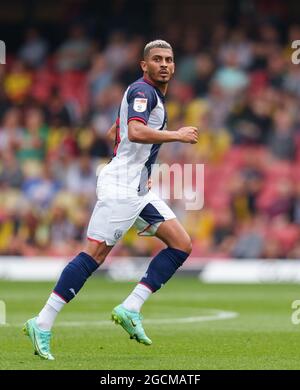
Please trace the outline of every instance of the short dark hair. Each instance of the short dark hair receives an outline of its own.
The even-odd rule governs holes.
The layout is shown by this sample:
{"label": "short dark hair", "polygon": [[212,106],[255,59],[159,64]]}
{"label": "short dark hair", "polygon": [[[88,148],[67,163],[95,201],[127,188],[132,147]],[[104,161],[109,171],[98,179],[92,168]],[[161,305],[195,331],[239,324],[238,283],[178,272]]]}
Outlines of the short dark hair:
{"label": "short dark hair", "polygon": [[156,48],[170,49],[173,52],[172,46],[167,42],[163,40],[155,40],[146,44],[145,48],[144,49],[144,57],[145,59],[148,55],[151,49]]}

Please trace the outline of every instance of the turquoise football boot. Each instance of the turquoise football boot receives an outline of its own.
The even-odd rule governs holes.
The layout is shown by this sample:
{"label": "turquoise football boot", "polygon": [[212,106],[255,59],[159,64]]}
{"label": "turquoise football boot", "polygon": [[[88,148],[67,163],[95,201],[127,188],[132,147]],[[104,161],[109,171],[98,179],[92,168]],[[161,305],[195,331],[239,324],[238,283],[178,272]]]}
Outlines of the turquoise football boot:
{"label": "turquoise football boot", "polygon": [[116,324],[120,324],[123,328],[130,336],[130,338],[135,340],[145,345],[151,345],[152,341],[148,338],[142,326],[142,317],[140,313],[136,312],[132,312],[125,309],[122,305],[118,305],[113,309],[112,314],[112,319]]}
{"label": "turquoise football boot", "polygon": [[36,323],[36,318],[29,319],[24,325],[23,330],[25,335],[29,336],[34,348],[34,354],[39,356],[44,359],[49,360],[55,360],[50,351],[50,347],[51,331],[46,331],[39,329]]}

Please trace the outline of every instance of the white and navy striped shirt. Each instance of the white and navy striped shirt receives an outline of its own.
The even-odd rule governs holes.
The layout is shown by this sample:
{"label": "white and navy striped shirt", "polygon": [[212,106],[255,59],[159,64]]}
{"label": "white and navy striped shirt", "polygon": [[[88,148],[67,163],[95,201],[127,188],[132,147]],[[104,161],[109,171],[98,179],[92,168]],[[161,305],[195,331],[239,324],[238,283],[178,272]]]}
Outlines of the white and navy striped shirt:
{"label": "white and navy striped shirt", "polygon": [[167,117],[164,102],[164,95],[157,88],[144,78],[140,78],[129,86],[125,92],[119,110],[119,115],[116,122],[117,128],[115,146],[112,160],[109,163],[101,172],[101,176],[105,176],[113,184],[130,188],[141,195],[147,192],[147,181],[151,174],[151,165],[154,164],[161,144],[144,144],[132,142],[128,139],[128,123],[133,120],[137,120],[154,129],[161,130],[166,127]]}

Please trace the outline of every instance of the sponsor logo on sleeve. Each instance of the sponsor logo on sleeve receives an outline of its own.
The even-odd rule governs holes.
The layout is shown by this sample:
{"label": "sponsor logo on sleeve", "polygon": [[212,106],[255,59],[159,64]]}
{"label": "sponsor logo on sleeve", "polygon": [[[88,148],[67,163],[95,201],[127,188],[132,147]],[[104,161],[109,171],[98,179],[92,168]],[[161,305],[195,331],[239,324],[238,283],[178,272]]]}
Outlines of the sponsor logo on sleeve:
{"label": "sponsor logo on sleeve", "polygon": [[134,100],[133,109],[137,112],[142,112],[146,111],[147,105],[147,103],[148,99],[144,98],[135,98]]}

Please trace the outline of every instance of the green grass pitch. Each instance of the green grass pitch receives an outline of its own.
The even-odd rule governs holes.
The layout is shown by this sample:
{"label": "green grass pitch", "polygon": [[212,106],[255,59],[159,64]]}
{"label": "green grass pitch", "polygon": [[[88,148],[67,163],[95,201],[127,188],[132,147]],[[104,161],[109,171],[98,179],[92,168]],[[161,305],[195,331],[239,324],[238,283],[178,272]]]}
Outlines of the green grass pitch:
{"label": "green grass pitch", "polygon": [[[90,279],[75,300],[64,308],[58,318],[53,332],[52,351],[57,360],[44,361],[34,355],[29,339],[22,334],[21,330],[23,322],[38,313],[52,288],[54,283],[0,282],[0,300],[5,301],[7,308],[7,325],[0,326],[0,369],[92,369],[96,370],[131,369],[290,369],[300,369],[300,325],[293,325],[291,321],[292,310],[291,305],[294,300],[300,299],[300,288],[296,285],[206,285],[193,278],[174,278],[160,291],[153,295],[143,308],[145,330],[154,343],[148,347],[131,340],[121,327],[113,324],[110,320],[111,309],[123,300],[134,287],[135,283],[114,282],[98,276]],[[239,313],[235,317],[224,319],[214,319],[218,311]]]}

